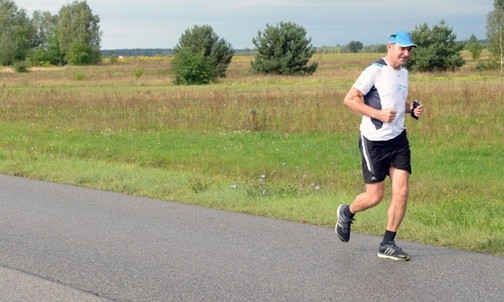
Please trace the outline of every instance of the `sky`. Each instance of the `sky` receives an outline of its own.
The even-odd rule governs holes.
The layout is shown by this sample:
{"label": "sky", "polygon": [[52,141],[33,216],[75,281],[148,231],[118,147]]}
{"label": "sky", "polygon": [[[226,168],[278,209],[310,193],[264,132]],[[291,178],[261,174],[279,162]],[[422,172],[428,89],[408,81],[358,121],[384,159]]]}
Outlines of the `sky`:
{"label": "sky", "polygon": [[[396,0],[260,0],[150,0],[146,1],[130,0],[86,0],[94,15],[99,15],[102,34],[101,49],[144,48],[174,48],[183,32],[195,25],[210,25],[218,36],[231,44],[234,49],[255,48],[251,40],[268,25],[276,25],[282,22],[293,22],[305,29],[313,47],[345,45],[352,41],[360,41],[365,45],[386,43],[388,36],[398,30],[412,31],[418,26],[426,23],[430,28],[442,21],[453,30],[459,40],[465,40],[473,34],[479,39],[485,39],[487,15],[493,10],[493,0],[426,0],[418,1]],[[56,15],[62,6],[72,3],[74,0],[13,0],[19,9],[24,9],[30,17],[35,10],[48,11]]]}

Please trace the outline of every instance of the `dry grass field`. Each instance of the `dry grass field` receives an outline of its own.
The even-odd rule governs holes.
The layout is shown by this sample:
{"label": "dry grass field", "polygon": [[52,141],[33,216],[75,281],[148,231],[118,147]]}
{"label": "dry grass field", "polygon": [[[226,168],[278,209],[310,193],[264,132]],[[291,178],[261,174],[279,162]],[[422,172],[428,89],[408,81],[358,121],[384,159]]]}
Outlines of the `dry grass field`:
{"label": "dry grass field", "polygon": [[[171,80],[170,57],[142,58],[126,58],[113,64],[106,61],[100,66],[31,69],[29,73],[14,73],[8,68],[0,69],[0,172],[5,173],[128,193],[333,227],[336,206],[342,202],[348,202],[362,189],[357,144],[359,117],[342,104],[343,96],[364,67],[379,58],[380,54],[317,54],[312,59],[320,63],[315,75],[294,77],[250,74],[250,56],[234,56],[226,77],[215,84],[204,86],[174,86]],[[504,163],[504,84],[502,75],[493,71],[480,72],[473,69],[474,64],[465,53],[468,64],[455,73],[410,73],[410,97],[425,103],[425,116],[418,121],[407,119],[407,126],[414,156],[409,211],[399,237],[405,239],[503,255],[504,247],[504,224],[500,213],[504,212],[502,170]],[[382,234],[386,201],[375,210],[362,213],[355,225],[355,231]]]}

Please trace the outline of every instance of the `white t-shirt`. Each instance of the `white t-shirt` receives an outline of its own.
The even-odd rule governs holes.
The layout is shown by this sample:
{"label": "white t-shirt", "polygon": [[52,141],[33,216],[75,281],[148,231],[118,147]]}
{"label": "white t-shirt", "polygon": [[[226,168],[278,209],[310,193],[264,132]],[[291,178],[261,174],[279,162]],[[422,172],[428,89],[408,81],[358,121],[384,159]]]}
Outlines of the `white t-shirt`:
{"label": "white t-shirt", "polygon": [[383,141],[393,139],[404,131],[405,127],[405,106],[408,94],[408,71],[404,68],[397,70],[387,65],[385,59],[380,59],[365,69],[358,78],[353,87],[364,94],[364,102],[368,105],[376,109],[382,109],[395,108],[396,112],[396,117],[392,123],[386,123],[363,115],[360,127],[361,134],[369,140],[374,141]]}

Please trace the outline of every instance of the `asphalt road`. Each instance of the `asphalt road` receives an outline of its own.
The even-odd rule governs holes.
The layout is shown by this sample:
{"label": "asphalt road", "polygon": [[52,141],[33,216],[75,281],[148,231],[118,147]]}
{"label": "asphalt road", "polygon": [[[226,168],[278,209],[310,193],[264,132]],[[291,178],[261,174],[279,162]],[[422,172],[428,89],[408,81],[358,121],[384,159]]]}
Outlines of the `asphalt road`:
{"label": "asphalt road", "polygon": [[332,229],[190,206],[180,204],[94,190],[0,175],[0,301],[290,301],[504,301],[504,258],[401,241],[397,242],[413,257],[410,262],[398,262],[377,258],[376,253],[380,238],[353,233],[350,243],[340,243]]}

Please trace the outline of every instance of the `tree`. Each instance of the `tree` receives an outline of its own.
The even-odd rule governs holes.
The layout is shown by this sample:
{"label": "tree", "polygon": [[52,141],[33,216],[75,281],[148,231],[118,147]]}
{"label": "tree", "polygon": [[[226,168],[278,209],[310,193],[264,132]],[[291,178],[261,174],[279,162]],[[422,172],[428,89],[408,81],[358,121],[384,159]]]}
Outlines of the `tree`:
{"label": "tree", "polygon": [[256,54],[254,59],[251,63],[252,70],[257,73],[273,73],[286,75],[299,74],[313,74],[319,65],[315,62],[308,66],[306,65],[316,50],[311,45],[311,38],[306,38],[306,31],[303,27],[291,22],[281,22],[276,26],[266,25],[266,29],[263,32],[259,31],[257,36],[252,41],[256,48]]}
{"label": "tree", "polygon": [[29,57],[33,65],[43,65],[48,64],[57,65],[61,65],[65,62],[64,57],[60,49],[57,34],[58,15],[52,15],[50,12],[34,11],[31,22],[35,29],[35,47]]}
{"label": "tree", "polygon": [[359,41],[352,41],[348,44],[348,48],[351,53],[357,53],[361,50],[363,49],[363,43]]}
{"label": "tree", "polygon": [[494,59],[500,62],[501,73],[503,72],[504,58],[504,0],[494,0],[494,10],[488,14],[487,21],[487,27],[488,47]]}
{"label": "tree", "polygon": [[177,85],[195,85],[208,84],[216,79],[216,74],[215,67],[205,56],[203,52],[196,53],[186,47],[177,51],[172,62],[172,67],[175,77],[173,82]]}
{"label": "tree", "polygon": [[456,41],[456,36],[447,25],[442,21],[430,29],[426,23],[416,27],[411,34],[418,48],[413,51],[410,59],[407,64],[408,69],[419,71],[438,71],[455,70],[466,63],[461,56],[460,52],[464,46]]}
{"label": "tree", "polygon": [[0,0],[0,65],[10,65],[18,61],[24,61],[34,42],[35,31],[31,23],[24,10],[19,10],[13,1],[7,0]]}
{"label": "tree", "polygon": [[473,60],[475,60],[479,59],[480,56],[483,48],[481,44],[474,34],[470,36],[470,37],[466,42],[466,49],[471,53]]}
{"label": "tree", "polygon": [[85,42],[86,41],[80,40],[76,40],[71,44],[66,57],[69,63],[73,65],[90,65],[97,62],[94,61],[93,54],[93,49],[91,49],[90,45]]}
{"label": "tree", "polygon": [[53,15],[48,11],[40,11],[38,10],[33,12],[31,22],[35,30],[35,46],[48,46],[50,38],[56,34],[56,27],[58,23],[58,15]]}
{"label": "tree", "polygon": [[76,1],[62,7],[59,12],[59,20],[57,26],[57,38],[60,49],[68,63],[76,65],[89,64],[98,64],[101,60],[100,48],[101,38],[101,33],[99,25],[100,19],[98,15],[93,15],[92,11],[86,1]]}
{"label": "tree", "polygon": [[59,38],[58,40],[58,35],[54,35],[49,39],[48,44],[49,42],[47,49],[47,57],[49,61],[50,64],[54,65],[58,65],[62,66],[62,65],[66,64],[65,56],[60,47]]}
{"label": "tree", "polygon": [[211,26],[207,25],[199,26],[195,25],[183,33],[178,43],[174,49],[174,59],[172,64],[175,77],[174,84],[207,84],[214,81],[219,77],[225,77],[227,68],[231,61],[234,54],[231,44],[216,34]]}

